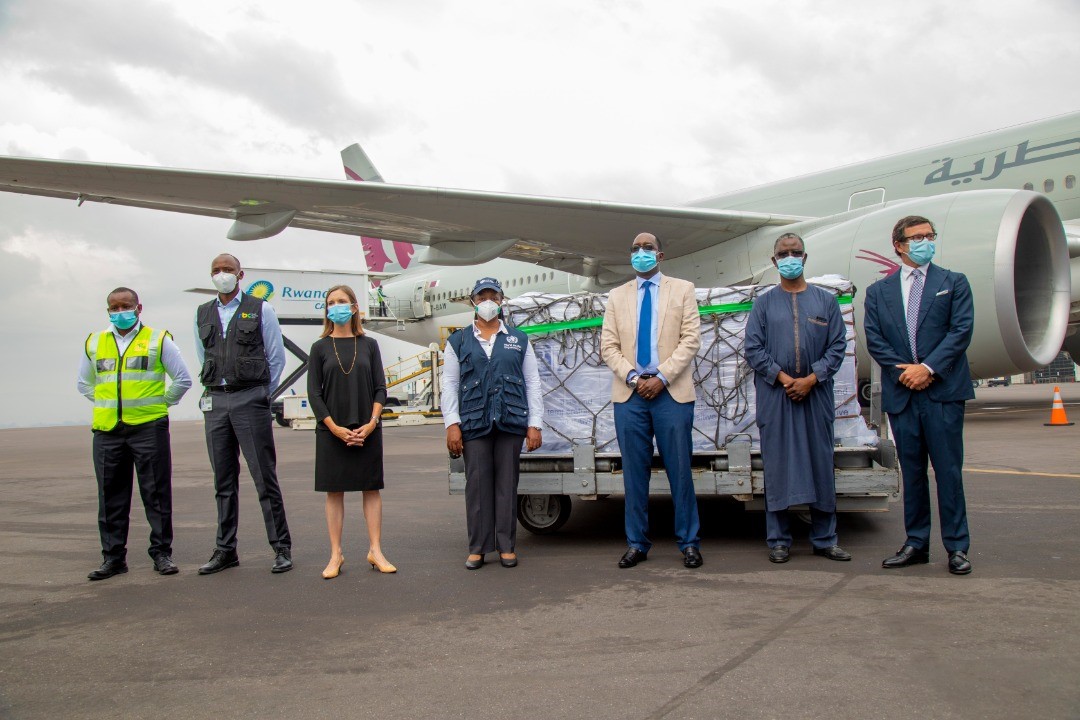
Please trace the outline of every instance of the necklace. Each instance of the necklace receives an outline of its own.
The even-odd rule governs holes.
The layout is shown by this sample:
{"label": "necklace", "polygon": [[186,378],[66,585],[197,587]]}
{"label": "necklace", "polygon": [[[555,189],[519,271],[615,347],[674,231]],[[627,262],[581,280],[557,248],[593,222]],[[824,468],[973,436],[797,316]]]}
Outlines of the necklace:
{"label": "necklace", "polygon": [[345,369],[341,361],[336,345],[336,338],[331,337],[334,353],[340,368],[344,375],[349,375],[352,371],[354,369],[357,356],[357,340],[355,335],[353,336],[354,344],[354,353],[352,361],[348,370]]}

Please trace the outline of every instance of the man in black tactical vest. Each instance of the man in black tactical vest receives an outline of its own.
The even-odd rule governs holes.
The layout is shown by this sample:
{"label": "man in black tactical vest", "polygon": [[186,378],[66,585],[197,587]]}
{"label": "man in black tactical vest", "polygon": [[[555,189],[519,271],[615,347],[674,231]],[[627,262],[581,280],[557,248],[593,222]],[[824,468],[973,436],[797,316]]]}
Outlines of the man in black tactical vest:
{"label": "man in black tactical vest", "polygon": [[198,308],[196,318],[197,352],[201,367],[200,381],[206,387],[199,404],[204,416],[206,441],[214,476],[218,517],[216,547],[210,560],[198,570],[199,574],[210,574],[239,565],[237,550],[239,456],[242,452],[256,486],[269,542],[276,555],[271,572],[281,573],[292,569],[291,540],[276,472],[276,458],[270,404],[271,389],[276,388],[285,364],[284,345],[278,320],[272,306],[260,299],[240,292],[238,282],[245,276],[238,260],[229,253],[214,258],[210,273],[219,296]]}

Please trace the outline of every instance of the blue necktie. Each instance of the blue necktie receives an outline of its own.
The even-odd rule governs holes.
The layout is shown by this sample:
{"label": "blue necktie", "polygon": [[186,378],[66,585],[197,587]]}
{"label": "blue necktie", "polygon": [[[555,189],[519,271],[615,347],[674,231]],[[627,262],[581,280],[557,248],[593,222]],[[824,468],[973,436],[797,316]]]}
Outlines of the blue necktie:
{"label": "blue necktie", "polygon": [[639,366],[646,369],[651,363],[651,334],[652,312],[652,302],[650,289],[651,281],[644,281],[641,286],[644,293],[641,303],[638,328],[637,351],[637,361]]}
{"label": "blue necktie", "polygon": [[910,346],[914,362],[918,362],[916,339],[918,320],[921,303],[921,297],[924,283],[921,269],[916,269],[912,271],[912,282],[908,298],[906,319]]}

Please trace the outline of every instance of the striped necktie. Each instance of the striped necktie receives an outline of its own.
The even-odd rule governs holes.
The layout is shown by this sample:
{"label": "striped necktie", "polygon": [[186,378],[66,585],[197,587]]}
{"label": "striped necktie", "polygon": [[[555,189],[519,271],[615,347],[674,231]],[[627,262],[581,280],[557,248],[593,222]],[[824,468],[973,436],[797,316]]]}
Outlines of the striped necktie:
{"label": "striped necktie", "polygon": [[647,368],[651,363],[652,301],[650,289],[652,282],[647,280],[642,283],[641,287],[644,294],[641,301],[638,329],[637,346],[637,362],[640,367]]}
{"label": "striped necktie", "polygon": [[918,363],[919,359],[917,351],[916,337],[923,285],[923,273],[921,269],[914,269],[911,274],[912,282],[908,297],[906,318],[911,352],[914,361]]}

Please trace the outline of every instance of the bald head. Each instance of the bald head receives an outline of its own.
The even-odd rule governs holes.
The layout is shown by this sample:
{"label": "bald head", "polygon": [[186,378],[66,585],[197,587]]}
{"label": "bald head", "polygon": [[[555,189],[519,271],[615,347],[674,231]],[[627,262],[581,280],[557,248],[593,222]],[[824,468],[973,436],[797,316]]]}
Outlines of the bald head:
{"label": "bald head", "polygon": [[658,252],[662,251],[662,245],[659,239],[654,235],[650,233],[640,233],[635,238],[632,244],[632,252],[637,250],[640,247],[646,249],[654,250]]}
{"label": "bald head", "polygon": [[221,272],[231,273],[238,276],[241,271],[241,265],[239,260],[233,255],[227,253],[223,253],[215,257],[212,262],[211,271],[212,275]]}

